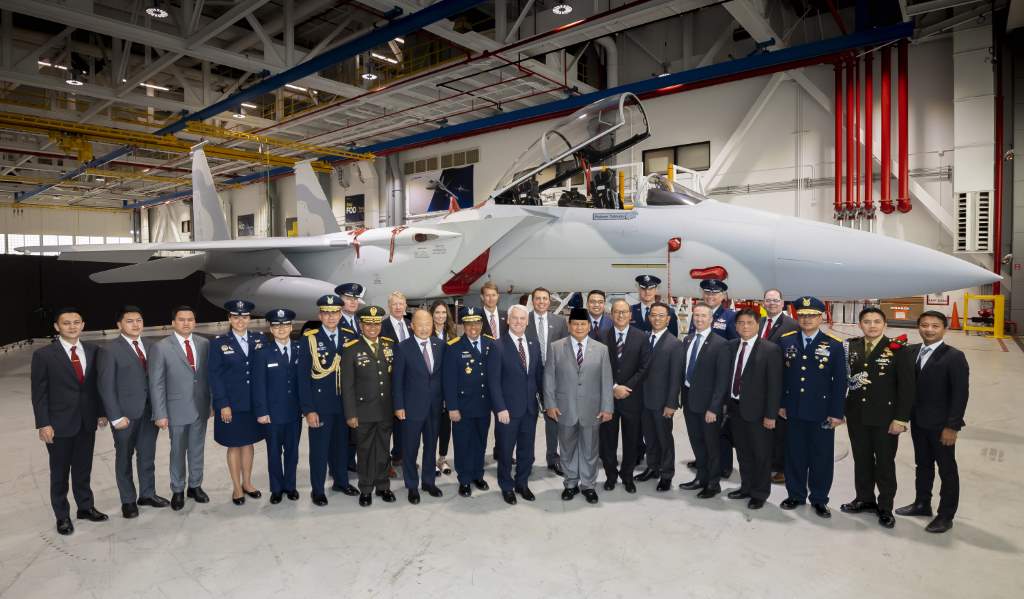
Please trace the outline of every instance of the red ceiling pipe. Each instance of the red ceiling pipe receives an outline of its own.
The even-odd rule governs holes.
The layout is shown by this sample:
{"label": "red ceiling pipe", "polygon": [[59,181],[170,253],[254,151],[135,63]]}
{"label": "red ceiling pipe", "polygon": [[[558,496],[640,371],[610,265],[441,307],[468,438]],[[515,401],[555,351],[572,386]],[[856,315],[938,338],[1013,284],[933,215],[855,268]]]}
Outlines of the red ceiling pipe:
{"label": "red ceiling pipe", "polygon": [[873,192],[873,111],[874,107],[873,76],[873,54],[869,52],[865,55],[864,68],[864,165],[864,173],[862,181],[864,188],[863,214],[865,218],[870,219],[874,218],[874,209],[872,196]]}
{"label": "red ceiling pipe", "polygon": [[909,192],[909,159],[908,136],[908,41],[904,39],[899,41],[898,48],[898,167],[898,186],[897,209],[903,213],[909,212],[912,208]]}
{"label": "red ceiling pipe", "polygon": [[852,218],[854,211],[854,171],[855,159],[854,136],[854,106],[855,102],[854,91],[854,74],[855,64],[854,60],[848,60],[846,67],[846,185],[846,196],[845,209],[847,218]]}
{"label": "red ceiling pipe", "polygon": [[[1002,275],[1002,210],[1004,179],[1004,145],[1003,54],[1002,50],[1003,40],[1003,28],[993,23],[993,38],[995,89],[995,103],[994,110],[995,132],[994,203],[993,212],[993,272],[998,275]],[[1001,281],[995,281],[992,286],[992,293],[998,296],[1001,292]]]}
{"label": "red ceiling pipe", "polygon": [[858,218],[861,212],[861,187],[863,183],[861,176],[861,113],[862,109],[861,96],[860,67],[860,59],[855,55],[853,64],[855,79],[855,98],[854,129],[855,143],[854,141],[855,158],[854,199],[855,211],[853,217]]}
{"label": "red ceiling pipe", "polygon": [[891,195],[891,58],[890,47],[884,46],[881,50],[881,72],[880,107],[881,129],[881,145],[880,162],[881,166],[880,189],[880,211],[885,214],[891,214],[894,210]]}
{"label": "red ceiling pipe", "polygon": [[834,193],[834,219],[838,221],[843,218],[843,200],[842,185],[843,163],[843,77],[842,62],[838,61],[834,65],[835,88],[834,93],[835,144]]}

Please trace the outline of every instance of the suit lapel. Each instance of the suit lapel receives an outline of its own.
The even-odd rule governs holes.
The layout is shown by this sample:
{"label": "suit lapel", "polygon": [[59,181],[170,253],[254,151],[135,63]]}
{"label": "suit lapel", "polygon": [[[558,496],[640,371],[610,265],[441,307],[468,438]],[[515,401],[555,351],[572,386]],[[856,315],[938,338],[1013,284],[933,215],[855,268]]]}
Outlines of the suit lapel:
{"label": "suit lapel", "polygon": [[[169,339],[174,351],[187,368],[192,369],[192,367],[189,363],[186,355],[181,344],[178,340],[177,336],[173,332]],[[195,350],[195,344],[191,343],[194,337],[190,339],[190,342],[193,346],[193,353]]]}
{"label": "suit lapel", "polygon": [[949,345],[944,342],[929,355],[923,367],[919,369],[919,372],[925,372],[943,356],[948,350]]}

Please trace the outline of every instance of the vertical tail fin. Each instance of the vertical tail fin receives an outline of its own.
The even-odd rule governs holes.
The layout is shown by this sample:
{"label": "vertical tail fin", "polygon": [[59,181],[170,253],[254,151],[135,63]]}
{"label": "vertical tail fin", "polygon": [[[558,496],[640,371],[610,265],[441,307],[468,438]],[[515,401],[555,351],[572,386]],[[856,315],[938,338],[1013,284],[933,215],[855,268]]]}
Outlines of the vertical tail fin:
{"label": "vertical tail fin", "polygon": [[213,178],[204,152],[201,146],[193,149],[192,154],[192,170],[193,196],[192,201],[194,241],[226,240],[230,238],[219,198],[215,188]]}
{"label": "vertical tail fin", "polygon": [[299,236],[312,236],[339,232],[339,226],[322,187],[308,160],[295,164],[296,204]]}

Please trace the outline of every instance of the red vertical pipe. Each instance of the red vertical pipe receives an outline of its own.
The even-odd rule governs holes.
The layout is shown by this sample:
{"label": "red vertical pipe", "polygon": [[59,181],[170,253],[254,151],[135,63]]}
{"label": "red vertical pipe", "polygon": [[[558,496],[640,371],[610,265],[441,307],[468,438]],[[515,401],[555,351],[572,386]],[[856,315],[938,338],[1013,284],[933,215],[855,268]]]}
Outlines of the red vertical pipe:
{"label": "red vertical pipe", "polygon": [[855,216],[859,216],[861,208],[861,187],[863,183],[861,176],[861,112],[862,108],[861,103],[860,58],[856,56],[853,61],[855,84],[854,138],[855,165],[854,168],[854,196]]}
{"label": "red vertical pipe", "polygon": [[845,208],[847,218],[852,218],[854,209],[853,197],[854,167],[855,162],[854,151],[854,62],[849,60],[846,67],[846,143],[846,197]]}
{"label": "red vertical pipe", "polygon": [[898,43],[898,166],[898,202],[897,209],[904,214],[912,209],[909,192],[908,105],[908,41],[904,39]]}
{"label": "red vertical pipe", "polygon": [[[1003,58],[1003,52],[1002,27],[998,27],[993,23],[993,37],[995,88],[995,104],[994,108],[995,136],[994,202],[993,211],[993,272],[1001,276],[1002,266],[1002,231],[1003,225],[1002,211],[1004,176],[1004,139]],[[992,286],[992,294],[997,295],[1001,294],[1001,281],[995,281]]]}
{"label": "red vertical pipe", "polygon": [[894,210],[891,197],[891,84],[891,55],[889,46],[884,46],[881,50],[881,82],[880,97],[881,143],[880,162],[881,166],[880,189],[880,210],[885,214],[891,214]]}
{"label": "red vertical pipe", "polygon": [[873,109],[874,105],[873,86],[873,54],[869,51],[865,56],[864,107],[864,175],[861,182],[864,187],[864,216],[869,219],[874,217],[874,209],[872,201],[873,187]]}
{"label": "red vertical pipe", "polygon": [[842,220],[843,205],[842,194],[843,154],[843,147],[844,143],[843,134],[843,79],[842,62],[835,62],[834,67],[835,84],[834,97],[835,145],[834,192],[834,220]]}

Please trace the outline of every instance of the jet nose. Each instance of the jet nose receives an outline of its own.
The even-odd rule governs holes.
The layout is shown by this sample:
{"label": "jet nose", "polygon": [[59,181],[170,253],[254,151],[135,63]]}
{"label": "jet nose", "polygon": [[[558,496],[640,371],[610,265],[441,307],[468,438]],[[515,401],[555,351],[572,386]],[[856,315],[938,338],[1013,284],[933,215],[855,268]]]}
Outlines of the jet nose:
{"label": "jet nose", "polygon": [[885,298],[955,290],[993,283],[1002,279],[998,275],[959,258],[912,243],[878,234],[842,228],[834,225],[802,220],[780,221],[776,243],[776,272],[780,287],[790,294],[809,293],[833,299]]}

